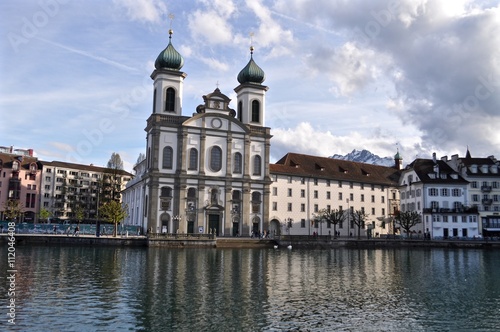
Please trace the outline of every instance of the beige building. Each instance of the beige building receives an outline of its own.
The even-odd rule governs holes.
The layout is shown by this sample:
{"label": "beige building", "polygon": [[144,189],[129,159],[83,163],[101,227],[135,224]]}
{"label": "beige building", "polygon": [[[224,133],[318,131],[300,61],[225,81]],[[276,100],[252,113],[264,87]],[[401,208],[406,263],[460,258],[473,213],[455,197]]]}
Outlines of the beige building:
{"label": "beige building", "polygon": [[[394,168],[334,159],[293,153],[289,153],[275,163],[270,165],[270,172],[272,180],[270,198],[270,234],[311,235],[315,234],[322,235],[333,235],[334,227],[326,223],[314,223],[315,216],[321,209],[351,211],[364,211],[368,216],[365,224],[361,231],[361,236],[366,236],[368,231],[374,236],[388,234],[392,234],[393,230],[390,221],[394,211],[398,209],[399,203],[398,183],[401,161],[398,153],[395,157],[395,164]],[[358,228],[347,215],[344,222],[336,227],[341,236],[357,236]]]}

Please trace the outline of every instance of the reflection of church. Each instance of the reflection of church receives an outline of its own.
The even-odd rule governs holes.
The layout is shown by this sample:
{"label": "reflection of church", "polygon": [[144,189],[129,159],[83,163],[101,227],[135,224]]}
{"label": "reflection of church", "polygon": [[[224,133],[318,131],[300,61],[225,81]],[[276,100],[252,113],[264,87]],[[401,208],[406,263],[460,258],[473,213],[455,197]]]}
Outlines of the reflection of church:
{"label": "reflection of church", "polygon": [[154,81],[153,100],[153,111],[146,123],[147,141],[146,159],[136,167],[137,177],[129,183],[122,199],[129,207],[128,224],[140,225],[154,232],[181,233],[214,233],[227,236],[250,235],[252,231],[268,229],[268,197],[271,180],[269,174],[270,129],[264,126],[265,112],[265,94],[268,88],[262,84],[266,75],[256,64],[251,56],[250,60],[237,77],[239,84],[235,89],[237,95],[236,110],[230,108],[230,99],[217,88],[213,92],[203,96],[203,102],[192,116],[182,116],[183,81],[187,74],[180,71],[183,65],[183,58],[174,48],[170,40],[168,45],[159,55],[155,63],[155,69],[151,76]]}

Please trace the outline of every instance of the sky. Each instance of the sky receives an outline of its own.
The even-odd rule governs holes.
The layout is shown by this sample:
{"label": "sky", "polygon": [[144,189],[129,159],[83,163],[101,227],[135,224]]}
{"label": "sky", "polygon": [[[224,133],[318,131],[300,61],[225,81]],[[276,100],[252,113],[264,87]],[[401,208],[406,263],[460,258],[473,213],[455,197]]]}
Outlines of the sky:
{"label": "sky", "polygon": [[39,159],[105,166],[113,153],[121,154],[125,170],[131,171],[140,153],[145,153],[146,121],[152,111],[152,73],[156,57],[168,45],[168,29],[173,28],[172,44],[184,59],[183,115],[192,115],[203,98],[217,87],[232,100],[230,107],[236,108],[237,75],[250,59],[249,46],[255,47],[253,58],[266,74],[265,125],[271,128],[271,163],[290,152],[327,156],[365,149],[382,157],[393,156],[399,151],[405,165],[417,158],[430,158],[434,151],[439,156],[464,155],[468,147],[473,157],[500,156],[500,1],[428,0],[379,1],[373,0],[110,0],[8,0],[0,2],[0,145],[17,149],[32,148]]}

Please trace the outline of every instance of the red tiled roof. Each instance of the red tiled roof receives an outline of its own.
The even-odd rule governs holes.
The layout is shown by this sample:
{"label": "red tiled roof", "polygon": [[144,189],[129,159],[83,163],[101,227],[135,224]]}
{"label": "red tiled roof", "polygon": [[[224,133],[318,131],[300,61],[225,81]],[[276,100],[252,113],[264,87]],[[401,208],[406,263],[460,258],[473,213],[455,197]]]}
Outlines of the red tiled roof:
{"label": "red tiled roof", "polygon": [[398,183],[400,172],[395,168],[336,159],[292,153],[288,153],[275,164],[270,164],[270,174],[280,174],[322,178],[333,180],[349,181],[387,185],[397,185]]}

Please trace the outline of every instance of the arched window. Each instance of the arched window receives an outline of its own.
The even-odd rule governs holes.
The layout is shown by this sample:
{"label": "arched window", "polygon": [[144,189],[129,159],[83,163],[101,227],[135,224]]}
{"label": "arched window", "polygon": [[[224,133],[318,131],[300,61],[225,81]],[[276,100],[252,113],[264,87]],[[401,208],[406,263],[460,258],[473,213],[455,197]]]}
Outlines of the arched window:
{"label": "arched window", "polygon": [[188,189],[187,193],[187,197],[191,199],[197,198],[196,197],[196,188],[192,188],[192,187]]}
{"label": "arched window", "polygon": [[259,101],[255,100],[253,101],[252,102],[252,108],[251,121],[254,122],[260,122],[260,105]]}
{"label": "arched window", "polygon": [[173,167],[173,149],[169,146],[168,146],[163,149],[163,160],[162,167],[165,169],[172,169]]}
{"label": "arched window", "polygon": [[198,152],[196,148],[191,148],[189,154],[189,163],[188,170],[197,170],[198,162]]}
{"label": "arched window", "polygon": [[237,174],[241,174],[242,172],[242,157],[241,153],[237,152],[234,155],[234,162],[233,169],[233,173]]}
{"label": "arched window", "polygon": [[242,121],[242,118],[243,108],[241,100],[238,104],[237,111],[237,119],[240,121]]}
{"label": "arched window", "polygon": [[170,187],[161,187],[161,192],[160,197],[170,197],[171,199],[172,195],[172,188]]}
{"label": "arched window", "polygon": [[254,158],[254,164],[253,175],[261,175],[261,157],[257,155]]}
{"label": "arched window", "polygon": [[211,149],[210,163],[210,167],[212,171],[217,172],[221,170],[222,166],[222,152],[221,148],[217,146],[213,146]]}
{"label": "arched window", "polygon": [[175,90],[171,87],[166,90],[166,94],[165,111],[168,112],[175,112]]}
{"label": "arched window", "polygon": [[156,111],[156,102],[157,90],[155,87],[153,95],[153,113],[157,112]]}

